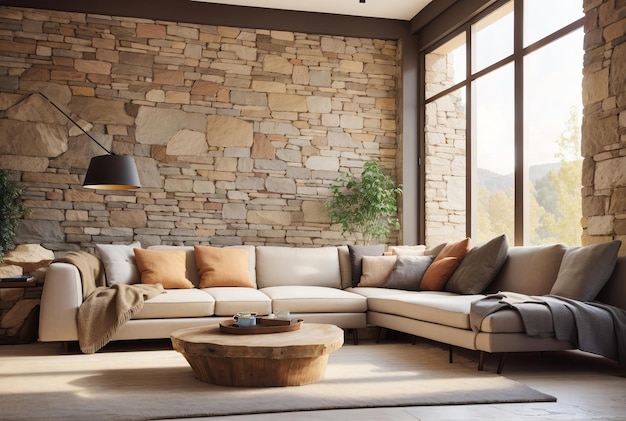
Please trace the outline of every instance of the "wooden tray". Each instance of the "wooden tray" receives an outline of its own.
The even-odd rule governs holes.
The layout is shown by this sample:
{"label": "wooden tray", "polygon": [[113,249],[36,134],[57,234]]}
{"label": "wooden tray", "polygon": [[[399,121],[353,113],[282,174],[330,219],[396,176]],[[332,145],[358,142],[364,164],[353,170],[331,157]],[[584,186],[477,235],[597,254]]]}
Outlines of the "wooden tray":
{"label": "wooden tray", "polygon": [[298,320],[293,323],[284,325],[263,325],[263,319],[257,317],[257,325],[249,327],[241,327],[237,326],[234,320],[228,320],[220,322],[220,331],[223,333],[244,335],[251,334],[261,334],[287,332],[299,330],[302,324],[303,320]]}

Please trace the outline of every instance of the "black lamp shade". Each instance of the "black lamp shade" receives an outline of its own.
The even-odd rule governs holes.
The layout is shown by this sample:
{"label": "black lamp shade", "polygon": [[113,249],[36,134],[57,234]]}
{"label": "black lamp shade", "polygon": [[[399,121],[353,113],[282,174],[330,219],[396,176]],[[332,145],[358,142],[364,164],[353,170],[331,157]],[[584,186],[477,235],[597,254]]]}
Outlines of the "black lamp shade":
{"label": "black lamp shade", "polygon": [[83,187],[92,189],[113,190],[132,190],[140,188],[141,186],[136,166],[134,160],[129,156],[109,154],[97,156],[91,159],[84,181]]}

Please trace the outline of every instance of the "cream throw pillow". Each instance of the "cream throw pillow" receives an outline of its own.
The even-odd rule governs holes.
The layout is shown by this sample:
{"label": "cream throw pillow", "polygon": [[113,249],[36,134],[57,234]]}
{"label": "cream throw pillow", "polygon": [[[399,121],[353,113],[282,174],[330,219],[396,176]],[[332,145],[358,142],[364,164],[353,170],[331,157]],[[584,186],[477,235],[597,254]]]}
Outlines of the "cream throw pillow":
{"label": "cream throw pillow", "polygon": [[141,248],[141,244],[137,241],[129,245],[99,244],[95,245],[96,251],[102,262],[105,270],[107,286],[111,286],[117,284],[133,284],[140,283],[140,274],[136,264],[134,252],[134,248]]}

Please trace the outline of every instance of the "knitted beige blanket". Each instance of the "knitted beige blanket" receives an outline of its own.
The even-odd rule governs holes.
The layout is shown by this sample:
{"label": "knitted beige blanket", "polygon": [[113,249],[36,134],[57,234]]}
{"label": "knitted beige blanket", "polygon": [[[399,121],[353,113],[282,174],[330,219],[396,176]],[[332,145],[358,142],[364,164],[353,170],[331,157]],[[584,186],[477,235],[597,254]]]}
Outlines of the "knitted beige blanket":
{"label": "knitted beige blanket", "polygon": [[83,292],[83,302],[79,308],[77,316],[78,339],[81,351],[85,353],[95,353],[109,342],[114,334],[129,320],[143,308],[144,301],[159,295],[164,292],[162,285],[156,284],[114,285],[106,288],[106,282],[104,268],[99,258],[92,254],[82,251],[72,251],[53,261],[74,264],[80,272]]}
{"label": "knitted beige blanket", "polygon": [[165,291],[161,284],[137,284],[131,285],[117,284],[110,287],[99,287],[87,297],[79,308],[77,318],[78,335],[80,348],[83,353],[95,353],[109,342],[114,334],[129,320],[142,309],[144,301],[159,295]]}

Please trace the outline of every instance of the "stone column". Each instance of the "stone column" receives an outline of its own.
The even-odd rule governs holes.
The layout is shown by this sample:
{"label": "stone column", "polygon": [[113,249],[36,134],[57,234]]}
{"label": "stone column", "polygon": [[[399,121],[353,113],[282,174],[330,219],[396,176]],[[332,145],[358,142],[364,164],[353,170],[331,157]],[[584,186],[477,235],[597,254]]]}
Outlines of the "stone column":
{"label": "stone column", "polygon": [[584,158],[582,182],[582,225],[583,229],[582,244],[587,245],[618,239],[623,242],[619,255],[626,255],[626,39],[626,0],[584,0],[585,22],[583,96],[582,153]]}

